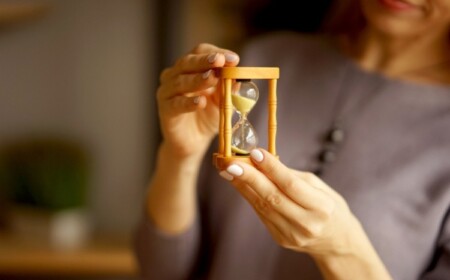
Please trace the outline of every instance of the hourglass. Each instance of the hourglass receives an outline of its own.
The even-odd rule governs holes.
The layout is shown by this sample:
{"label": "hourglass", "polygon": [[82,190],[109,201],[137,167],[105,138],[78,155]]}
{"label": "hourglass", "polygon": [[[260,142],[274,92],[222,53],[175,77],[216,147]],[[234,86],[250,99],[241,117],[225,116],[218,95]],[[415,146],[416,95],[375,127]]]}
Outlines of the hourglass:
{"label": "hourglass", "polygon": [[233,127],[232,129],[231,150],[237,155],[248,155],[252,149],[256,148],[258,143],[258,137],[254,128],[249,121],[247,117],[259,98],[259,91],[256,85],[249,79],[237,79],[232,88],[232,94],[231,96],[232,104],[237,113],[238,113],[239,119]]}
{"label": "hourglass", "polygon": [[[259,90],[252,80],[257,79],[263,79],[268,80],[268,93],[267,97],[268,111],[268,151],[276,156],[276,132],[277,128],[276,115],[276,107],[277,103],[276,92],[276,83],[279,76],[279,68],[275,67],[224,67],[219,69],[218,74],[221,80],[222,89],[219,101],[220,114],[219,133],[219,143],[218,152],[214,153],[213,158],[213,164],[220,170],[224,170],[233,160],[240,160],[252,164],[249,155],[251,150],[258,147],[258,134],[250,122],[247,117],[258,101],[259,97]],[[240,119],[232,127],[232,120],[233,108]]]}

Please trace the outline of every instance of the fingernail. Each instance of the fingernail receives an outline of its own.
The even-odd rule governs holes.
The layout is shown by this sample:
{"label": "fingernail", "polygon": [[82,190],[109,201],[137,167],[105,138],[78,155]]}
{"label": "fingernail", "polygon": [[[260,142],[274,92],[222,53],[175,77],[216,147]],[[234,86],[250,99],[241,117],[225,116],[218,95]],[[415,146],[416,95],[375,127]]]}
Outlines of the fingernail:
{"label": "fingernail", "polygon": [[216,88],[215,87],[211,87],[205,90],[206,95],[207,94],[211,94],[215,92],[216,90]]}
{"label": "fingernail", "polygon": [[233,53],[226,53],[224,54],[226,62],[235,62],[239,59],[238,55],[237,55]]}
{"label": "fingernail", "polygon": [[258,162],[262,162],[264,158],[264,156],[262,152],[258,149],[253,149],[250,154],[250,155],[254,160]]}
{"label": "fingernail", "polygon": [[218,54],[216,53],[212,54],[210,54],[207,59],[208,59],[209,64],[210,63],[214,63],[216,61],[217,57]]}
{"label": "fingernail", "polygon": [[220,172],[219,175],[225,179],[229,181],[231,181],[235,178],[232,175],[227,172],[227,171],[224,170]]}
{"label": "fingernail", "polygon": [[200,102],[200,100],[201,96],[196,96],[193,101],[194,104],[199,104]]}
{"label": "fingernail", "polygon": [[210,75],[212,71],[213,70],[209,70],[207,71],[202,74],[202,78],[205,79],[207,79]]}
{"label": "fingernail", "polygon": [[225,170],[232,175],[236,176],[240,176],[242,175],[244,171],[243,170],[241,166],[240,168],[240,166],[236,164],[231,164],[233,165],[227,166],[229,167]]}

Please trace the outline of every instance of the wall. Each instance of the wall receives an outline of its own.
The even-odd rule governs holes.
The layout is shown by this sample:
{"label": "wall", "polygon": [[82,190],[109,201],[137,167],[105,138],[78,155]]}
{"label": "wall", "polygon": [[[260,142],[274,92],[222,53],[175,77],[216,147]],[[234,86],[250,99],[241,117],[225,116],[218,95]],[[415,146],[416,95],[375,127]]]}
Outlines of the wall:
{"label": "wall", "polygon": [[15,138],[31,134],[46,135],[61,135],[78,141],[86,145],[92,157],[93,171],[89,197],[89,208],[97,229],[120,232],[130,232],[140,213],[143,191],[149,175],[150,163],[149,147],[153,145],[152,108],[153,97],[149,89],[154,87],[152,60],[153,48],[152,1],[138,0],[129,1],[113,0],[57,0],[49,2],[51,8],[45,17],[26,24],[0,31],[0,144]]}

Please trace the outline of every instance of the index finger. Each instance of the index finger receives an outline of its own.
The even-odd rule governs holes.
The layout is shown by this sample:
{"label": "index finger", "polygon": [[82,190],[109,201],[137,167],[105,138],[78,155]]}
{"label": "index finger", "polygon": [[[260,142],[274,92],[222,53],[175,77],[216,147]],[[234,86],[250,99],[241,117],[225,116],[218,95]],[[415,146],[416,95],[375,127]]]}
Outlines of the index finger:
{"label": "index finger", "polygon": [[210,44],[202,43],[195,47],[192,51],[178,59],[174,66],[166,70],[161,77],[161,80],[165,80],[169,77],[182,74],[198,73],[207,71],[210,69],[227,66],[236,66],[239,62],[239,56],[233,51],[217,47]]}
{"label": "index finger", "polygon": [[324,194],[323,192],[313,186],[302,178],[298,176],[289,168],[282,163],[275,157],[271,154],[263,149],[255,149],[251,151],[251,157],[257,169],[258,169],[273,181],[274,184],[291,199],[303,207],[309,209],[318,209],[322,204],[330,202]]}

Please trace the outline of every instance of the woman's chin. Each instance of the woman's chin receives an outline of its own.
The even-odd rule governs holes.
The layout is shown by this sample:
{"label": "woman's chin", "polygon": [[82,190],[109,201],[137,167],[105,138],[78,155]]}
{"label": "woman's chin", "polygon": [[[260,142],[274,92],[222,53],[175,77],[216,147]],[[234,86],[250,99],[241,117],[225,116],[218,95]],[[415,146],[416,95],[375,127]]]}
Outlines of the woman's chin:
{"label": "woman's chin", "polygon": [[391,18],[383,19],[385,18],[378,18],[376,19],[369,19],[369,25],[373,30],[377,31],[377,33],[387,37],[398,38],[411,38],[420,35],[420,27],[412,29],[410,23],[404,21]]}
{"label": "woman's chin", "polygon": [[362,2],[362,10],[371,28],[386,36],[403,37],[409,37],[417,35],[423,27],[424,23],[423,20],[423,11],[420,9],[405,10],[407,11],[400,10],[398,11],[390,10],[380,4],[380,0],[367,0]]}

